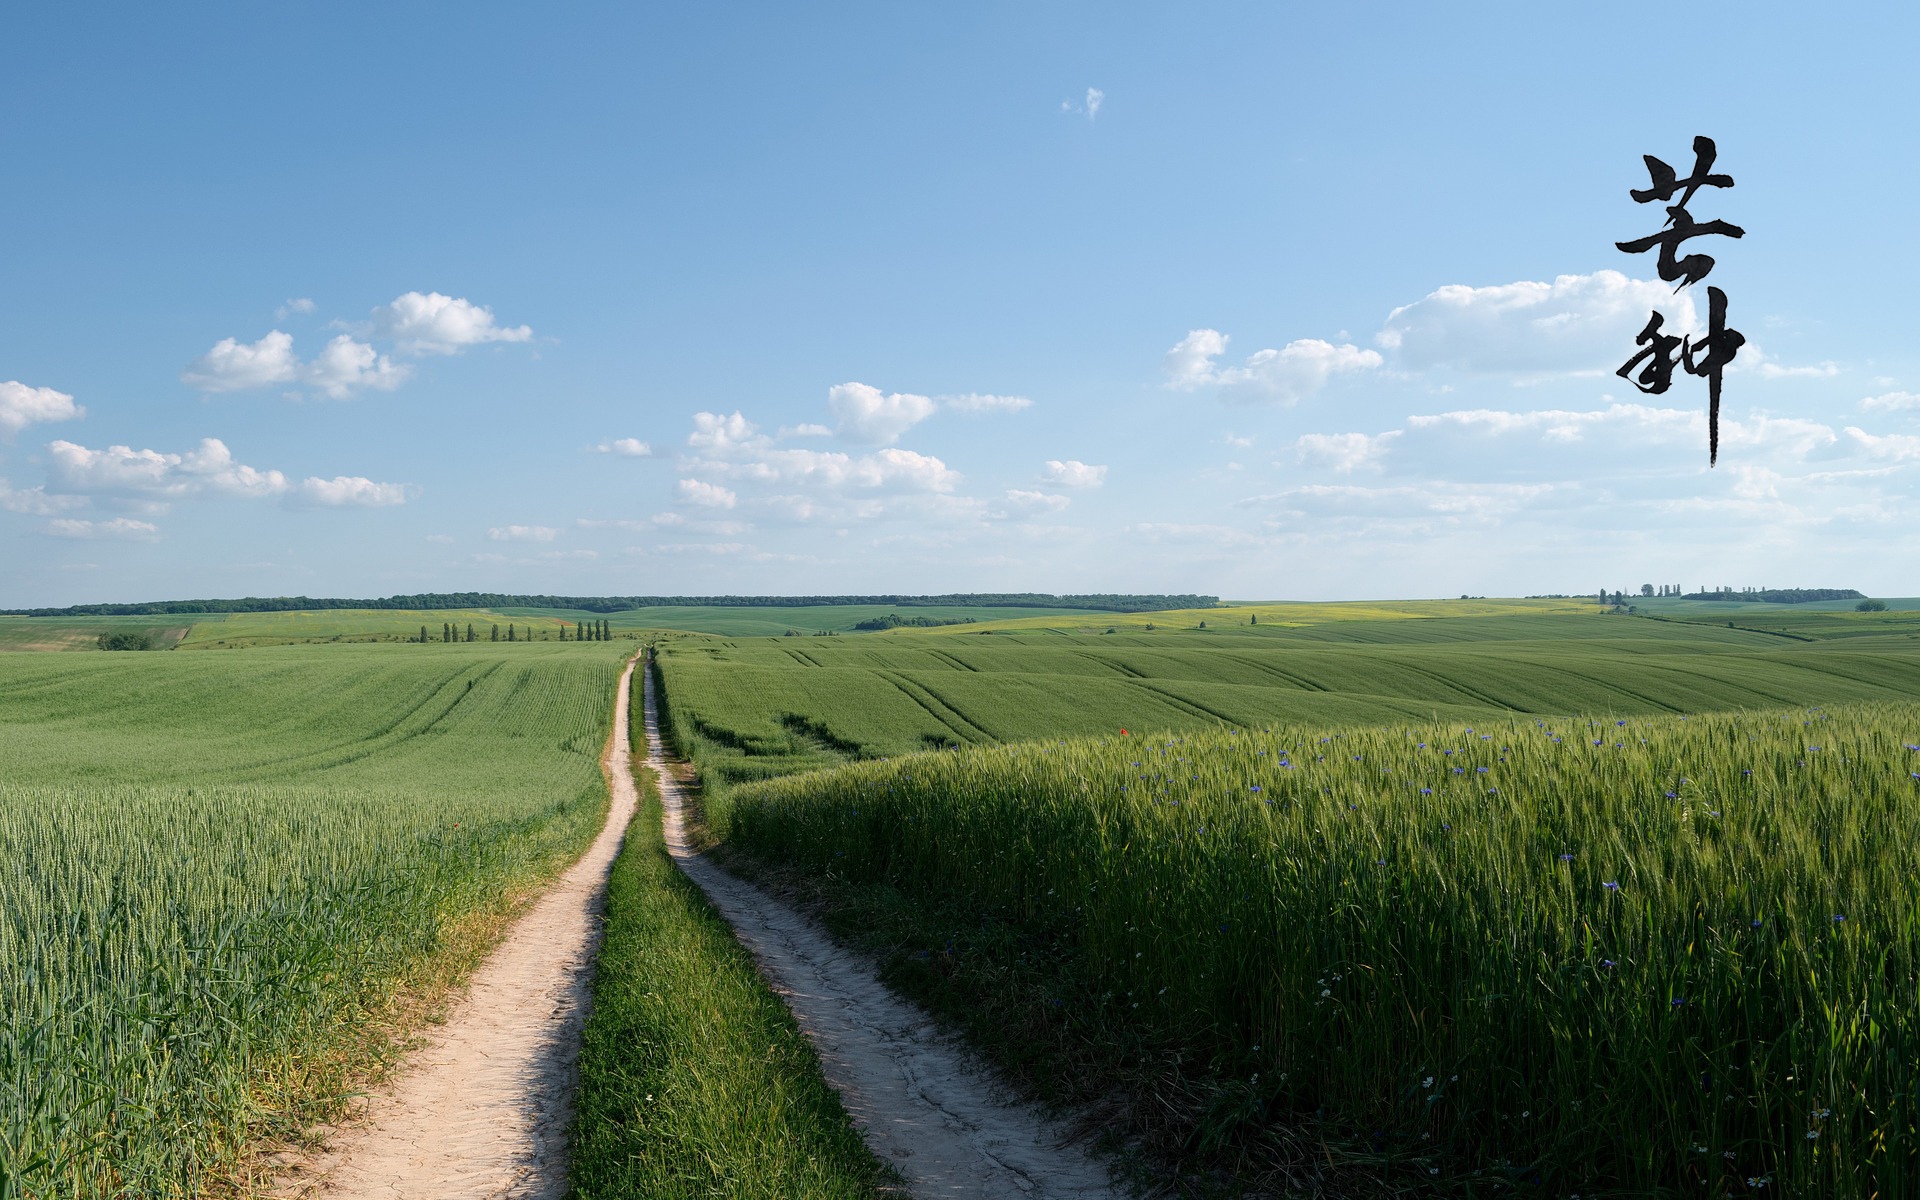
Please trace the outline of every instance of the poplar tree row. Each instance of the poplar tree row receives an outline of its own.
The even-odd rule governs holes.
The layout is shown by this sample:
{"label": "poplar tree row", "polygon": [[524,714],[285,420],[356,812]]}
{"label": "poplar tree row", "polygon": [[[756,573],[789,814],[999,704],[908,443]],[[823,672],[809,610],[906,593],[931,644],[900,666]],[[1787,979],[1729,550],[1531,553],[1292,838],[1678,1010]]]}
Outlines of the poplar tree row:
{"label": "poplar tree row", "polygon": [[[612,640],[610,624],[606,619],[599,619],[594,621],[582,623],[575,627],[574,641],[603,641]],[[561,626],[561,640],[568,640],[567,627]]]}

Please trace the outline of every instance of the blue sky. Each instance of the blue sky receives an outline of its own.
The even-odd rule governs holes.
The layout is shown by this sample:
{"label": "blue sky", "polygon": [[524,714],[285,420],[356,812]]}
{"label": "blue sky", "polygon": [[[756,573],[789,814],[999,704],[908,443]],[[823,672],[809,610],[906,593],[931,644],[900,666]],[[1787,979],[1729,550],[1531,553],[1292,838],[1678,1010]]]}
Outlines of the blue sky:
{"label": "blue sky", "polygon": [[[1906,52],[1918,31],[1907,9],[1697,6],[1675,19],[1520,6],[1116,5],[520,6],[22,7],[0,18],[0,148],[10,169],[0,196],[0,605],[266,594],[486,590],[629,594],[1175,590],[1269,599],[1537,593],[1656,583],[1842,586],[1913,595],[1920,432],[1913,207],[1920,157]],[[1748,347],[1727,378],[1721,465],[1707,469],[1702,381],[1645,397],[1614,375],[1653,304],[1682,326],[1697,308],[1612,243],[1655,231],[1661,214],[1630,201],[1647,152],[1689,169],[1694,134],[1715,136],[1734,190],[1701,192],[1692,211],[1748,230],[1708,248]]]}

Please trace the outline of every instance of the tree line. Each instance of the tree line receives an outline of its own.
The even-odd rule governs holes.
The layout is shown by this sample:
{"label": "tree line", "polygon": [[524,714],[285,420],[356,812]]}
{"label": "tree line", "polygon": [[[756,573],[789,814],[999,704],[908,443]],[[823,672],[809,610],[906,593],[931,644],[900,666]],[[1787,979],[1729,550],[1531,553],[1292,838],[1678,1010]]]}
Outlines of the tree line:
{"label": "tree line", "polygon": [[1067,608],[1117,612],[1138,612],[1217,607],[1218,596],[1167,594],[1087,594],[995,593],[934,595],[820,596],[611,596],[595,597],[467,592],[400,595],[374,599],[307,597],[257,597],[79,605],[62,608],[0,609],[0,615],[31,616],[108,616],[313,611],[336,609],[415,610],[529,607],[607,613],[654,607],[807,607],[849,605]]}
{"label": "tree line", "polygon": [[[573,626],[561,625],[558,629],[558,641],[613,641],[610,623],[602,618]],[[522,629],[514,623],[506,624],[504,636],[499,625],[490,623],[487,641],[493,642],[512,642],[536,640],[534,627],[529,625]],[[443,622],[439,639],[442,644],[479,641],[474,624],[467,623],[463,632],[458,623]],[[434,641],[428,626],[423,624],[415,641],[424,644]],[[541,630],[538,640],[547,640],[547,631]]]}

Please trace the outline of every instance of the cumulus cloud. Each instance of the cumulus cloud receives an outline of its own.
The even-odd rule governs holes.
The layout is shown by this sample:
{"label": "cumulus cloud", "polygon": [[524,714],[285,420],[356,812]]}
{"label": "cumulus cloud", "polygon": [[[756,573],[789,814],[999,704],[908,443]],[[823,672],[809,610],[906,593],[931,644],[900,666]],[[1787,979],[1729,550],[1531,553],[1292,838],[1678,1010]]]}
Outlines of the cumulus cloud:
{"label": "cumulus cloud", "polygon": [[1860,407],[1867,411],[1908,411],[1920,408],[1920,393],[1894,391],[1860,400]]}
{"label": "cumulus cloud", "polygon": [[455,353],[467,347],[494,342],[527,342],[534,332],[526,325],[507,327],[499,326],[490,308],[436,292],[424,293],[413,290],[396,298],[391,304],[374,309],[375,329],[394,342],[402,353],[419,355]]}
{"label": "cumulus cloud", "polygon": [[651,446],[646,442],[631,437],[616,439],[607,443],[601,443],[594,448],[596,453],[635,458],[650,457],[653,453]]}
{"label": "cumulus cloud", "polygon": [[971,415],[999,412],[1017,412],[1030,407],[1033,402],[1028,398],[1020,396],[969,393],[938,397],[936,402],[942,407],[951,411]]}
{"label": "cumulus cloud", "polygon": [[380,483],[358,476],[337,476],[330,479],[310,477],[303,480],[297,490],[297,498],[306,504],[324,507],[385,507],[405,504],[408,490],[404,484]]}
{"label": "cumulus cloud", "polygon": [[1048,483],[1071,488],[1094,488],[1103,485],[1108,469],[1107,465],[1091,465],[1075,460],[1048,460],[1041,478]]}
{"label": "cumulus cloud", "polygon": [[1071,504],[1070,497],[1033,490],[1010,489],[1004,494],[1009,507],[1020,511],[1037,513],[1062,511]]}
{"label": "cumulus cloud", "polygon": [[1849,438],[1871,457],[1902,462],[1920,460],[1920,437],[1900,434],[1874,435],[1856,427],[1847,427],[1845,431]]}
{"label": "cumulus cloud", "polygon": [[0,429],[10,433],[19,431],[30,424],[74,419],[84,416],[84,408],[75,404],[73,396],[48,387],[31,387],[18,381],[0,381]]}
{"label": "cumulus cloud", "polygon": [[687,440],[688,445],[697,449],[718,452],[724,452],[766,441],[757,435],[757,427],[737,411],[727,416],[706,412],[695,413],[693,417],[694,427]]}
{"label": "cumulus cloud", "polygon": [[290,503],[329,506],[384,506],[405,503],[406,485],[375,482],[363,477],[338,476],[329,480],[311,476],[297,484],[277,469],[260,469],[238,462],[222,440],[206,437],[190,452],[168,453],[116,444],[98,450],[60,439],[48,445],[48,470],[52,494],[63,497],[100,496],[153,501],[210,493],[255,499],[282,498]]}
{"label": "cumulus cloud", "polygon": [[1362,468],[1377,468],[1391,443],[1402,435],[1398,430],[1374,435],[1359,433],[1327,434],[1305,434],[1296,439],[1295,448],[1297,459],[1304,463],[1318,463],[1343,474]]}
{"label": "cumulus cloud", "polygon": [[1445,368],[1469,373],[1598,374],[1613,372],[1631,353],[1635,338],[1655,309],[1665,314],[1665,333],[1685,336],[1700,329],[1690,293],[1676,296],[1662,283],[1636,280],[1610,269],[1588,275],[1560,275],[1551,282],[1526,281],[1486,287],[1446,285],[1413,303],[1392,310],[1375,341],[1392,355],[1395,366],[1410,370]]}
{"label": "cumulus cloud", "polygon": [[181,374],[182,381],[203,392],[216,393],[239,391],[292,383],[298,378],[301,364],[293,351],[293,340],[290,334],[275,329],[254,343],[243,344],[231,337],[220,340],[210,350],[187,366]]}
{"label": "cumulus cloud", "polygon": [[[241,343],[235,338],[224,338],[182,370],[182,381],[206,393],[236,392],[286,385],[307,385],[337,400],[363,390],[394,390],[410,376],[412,369],[351,334],[336,335],[311,361],[303,362],[294,351],[292,335],[277,329],[253,343]],[[459,298],[414,291],[374,309],[372,324],[357,330],[361,335],[389,339],[401,355],[451,355],[472,346],[492,342],[525,342],[533,336],[529,326],[500,327],[490,309]],[[310,299],[294,299],[279,307],[276,316],[310,315],[316,307]]]}
{"label": "cumulus cloud", "polygon": [[723,486],[691,478],[684,478],[678,481],[678,489],[683,502],[703,507],[730,509],[735,507],[738,498],[735,492]]}
{"label": "cumulus cloud", "polygon": [[130,540],[145,540],[153,538],[158,532],[157,527],[151,523],[130,518],[121,517],[98,521],[72,518],[58,518],[48,521],[43,531],[48,535],[61,538],[83,540],[109,539]]}
{"label": "cumulus cloud", "polygon": [[1219,388],[1226,396],[1293,404],[1320,390],[1333,375],[1373,369],[1382,364],[1381,354],[1349,344],[1336,345],[1319,339],[1297,339],[1278,349],[1263,349],[1248,357],[1241,366],[1222,366],[1216,360],[1224,353],[1231,338],[1215,329],[1195,329],[1167,352],[1164,364],[1168,386],[1177,390],[1190,391],[1205,387]]}
{"label": "cumulus cloud", "polygon": [[826,425],[815,423],[804,423],[796,426],[784,427],[780,430],[779,436],[783,438],[792,437],[817,437],[832,436],[833,430]]}
{"label": "cumulus cloud", "polygon": [[1463,410],[1409,417],[1409,427],[1422,430],[1446,429],[1491,436],[1532,432],[1551,442],[1577,442],[1598,431],[1631,430],[1639,439],[1651,436],[1670,441],[1692,436],[1696,428],[1704,430],[1704,417],[1695,411],[1616,402],[1604,409],[1580,411],[1558,410],[1515,411],[1487,409]]}
{"label": "cumulus cloud", "polygon": [[0,510],[27,515],[47,515],[87,504],[85,497],[50,494],[42,486],[28,489],[13,489],[5,479],[0,479]]}
{"label": "cumulus cloud", "polygon": [[487,534],[489,539],[495,541],[518,541],[551,542],[558,536],[559,530],[546,526],[513,524],[505,526],[489,528]]}
{"label": "cumulus cloud", "polygon": [[828,407],[838,421],[837,431],[842,438],[862,444],[889,445],[897,441],[905,431],[935,413],[937,406],[930,397],[909,393],[883,394],[879,389],[858,382],[848,382],[829,389]]}
{"label": "cumulus cloud", "polygon": [[393,391],[411,375],[411,367],[393,364],[388,356],[376,352],[374,347],[343,334],[333,338],[321,352],[300,371],[300,379],[335,399],[344,398],[361,389]]}

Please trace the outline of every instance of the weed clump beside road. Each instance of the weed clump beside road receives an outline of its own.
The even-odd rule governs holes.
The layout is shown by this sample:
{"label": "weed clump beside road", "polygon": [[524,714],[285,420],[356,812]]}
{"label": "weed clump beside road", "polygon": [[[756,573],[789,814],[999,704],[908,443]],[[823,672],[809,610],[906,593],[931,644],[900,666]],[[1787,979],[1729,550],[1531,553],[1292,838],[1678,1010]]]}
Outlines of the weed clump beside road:
{"label": "weed clump beside road", "polygon": [[1349,1184],[1476,1190],[1495,1181],[1550,1193],[1674,1190],[1800,1195],[1920,1196],[1915,1097],[1920,1091],[1920,838],[1920,709],[1907,704],[1762,714],[1410,724],[1307,733],[1288,728],[1080,739],[917,755],[740,786],[728,795],[731,846],[806,878],[841,930],[884,950],[893,981],[956,1018],[1001,1062],[1055,1097],[1110,1101],[1118,1093],[1135,1132],[1173,1158],[1282,1182],[1334,1170]]}

